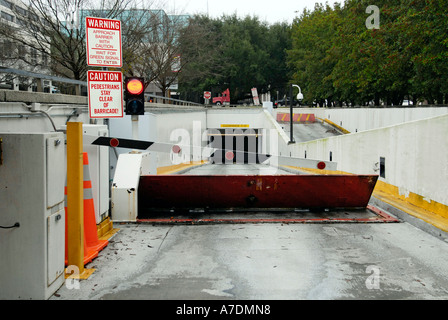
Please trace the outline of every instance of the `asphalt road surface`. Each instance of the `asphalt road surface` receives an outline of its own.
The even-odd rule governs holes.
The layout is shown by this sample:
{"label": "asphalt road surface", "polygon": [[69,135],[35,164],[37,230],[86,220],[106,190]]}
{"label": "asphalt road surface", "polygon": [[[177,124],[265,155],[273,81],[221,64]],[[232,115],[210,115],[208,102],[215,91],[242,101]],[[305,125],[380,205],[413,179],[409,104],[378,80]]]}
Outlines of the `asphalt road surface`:
{"label": "asphalt road surface", "polygon": [[[317,120],[315,123],[309,123],[293,124],[293,131],[294,141],[297,143],[310,141],[329,137],[341,135],[341,133],[333,127],[328,124]],[[283,129],[289,138],[290,136],[290,123],[280,123],[280,125]]]}
{"label": "asphalt road surface", "polygon": [[448,299],[448,243],[414,227],[406,222],[390,224],[272,224],[212,225],[164,225],[130,224],[116,225],[120,230],[95,260],[85,267],[97,269],[88,279],[81,281],[78,290],[63,285],[51,300],[95,299],[102,300],[222,300],[237,300],[280,299],[284,300],[349,299]]}

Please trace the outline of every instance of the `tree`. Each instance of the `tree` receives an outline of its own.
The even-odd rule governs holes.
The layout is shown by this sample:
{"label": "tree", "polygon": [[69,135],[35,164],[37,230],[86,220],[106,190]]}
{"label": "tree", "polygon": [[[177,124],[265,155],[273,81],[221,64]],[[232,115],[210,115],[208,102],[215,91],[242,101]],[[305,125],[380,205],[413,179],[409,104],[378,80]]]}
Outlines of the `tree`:
{"label": "tree", "polygon": [[204,91],[208,91],[218,87],[223,83],[224,72],[228,63],[228,59],[222,55],[224,44],[222,36],[222,29],[223,23],[217,19],[211,19],[206,16],[198,15],[191,18],[188,25],[181,31],[179,39],[181,56],[186,63],[179,75],[179,83],[181,90],[184,94],[183,98],[188,100],[199,101]]}
{"label": "tree", "polygon": [[181,37],[182,57],[188,60],[189,65],[183,70],[180,82],[183,90],[195,91],[194,97],[200,97],[205,90],[217,93],[230,88],[232,102],[248,98],[253,87],[257,88],[259,92],[266,92],[275,88],[281,88],[286,86],[288,76],[286,63],[284,59],[285,51],[289,44],[289,27],[285,24],[281,24],[270,26],[262,22],[256,17],[239,18],[235,15],[227,16],[225,15],[218,19],[212,19],[202,16],[193,17],[190,22],[189,28],[194,31],[190,33],[189,37]]}
{"label": "tree", "polygon": [[273,92],[278,91],[280,96],[282,96],[288,92],[288,82],[292,77],[292,73],[287,61],[287,53],[292,47],[291,26],[286,23],[277,23],[270,26],[269,29],[266,40],[267,48],[269,59],[266,70],[267,73],[268,85],[267,89],[273,91]]}
{"label": "tree", "polygon": [[448,87],[447,83],[448,65],[448,9],[444,0],[381,0],[374,2],[380,10],[380,29],[366,29],[367,8],[371,3],[366,0],[346,0],[343,6],[335,5],[334,9],[318,4],[312,12],[306,11],[295,21],[292,27],[293,47],[288,53],[288,62],[294,71],[293,80],[303,84],[305,96],[308,100],[339,100],[352,105],[382,104],[393,105],[400,105],[404,98],[412,98],[415,102],[426,99],[431,103],[442,103],[448,99]]}
{"label": "tree", "polygon": [[155,80],[156,84],[162,92],[162,96],[166,96],[166,92],[171,85],[177,81],[179,74],[188,60],[182,57],[180,48],[181,44],[179,40],[182,29],[189,23],[185,16],[180,15],[176,16],[168,16],[161,14],[159,15],[153,15],[151,21],[151,31],[148,41],[142,44],[140,64],[143,68],[146,75]]}
{"label": "tree", "polygon": [[302,87],[304,94],[305,102],[311,103],[315,101],[322,105],[327,100],[331,101],[339,99],[335,95],[331,74],[337,62],[338,56],[332,52],[340,18],[340,9],[338,5],[334,11],[328,4],[326,6],[316,3],[314,11],[304,10],[301,16],[294,21],[292,28],[292,49],[288,51],[288,63],[294,71],[293,77],[293,81]]}
{"label": "tree", "polygon": [[[26,48],[30,52],[38,52],[43,57],[48,56],[48,66],[53,74],[78,80],[85,80],[88,68],[86,60],[86,36],[84,20],[86,16],[93,16],[111,19],[122,19],[122,29],[124,69],[129,70],[135,62],[135,56],[130,52],[139,45],[143,35],[152,32],[148,29],[147,18],[148,9],[136,9],[136,0],[103,0],[99,1],[81,0],[32,0],[28,6],[13,6],[13,10],[20,29],[11,24],[2,22],[0,27],[0,36]],[[67,14],[71,12],[79,12],[79,24],[72,24],[67,22]],[[26,62],[30,64],[42,63],[43,59],[39,60],[33,59]]]}
{"label": "tree", "polygon": [[402,19],[403,28],[402,32],[404,40],[404,51],[411,53],[411,67],[412,73],[410,77],[411,93],[414,97],[416,102],[418,97],[420,100],[427,99],[430,104],[435,103],[448,103],[448,18],[448,8],[445,1],[439,1],[407,0],[403,6],[406,6],[406,14]]}

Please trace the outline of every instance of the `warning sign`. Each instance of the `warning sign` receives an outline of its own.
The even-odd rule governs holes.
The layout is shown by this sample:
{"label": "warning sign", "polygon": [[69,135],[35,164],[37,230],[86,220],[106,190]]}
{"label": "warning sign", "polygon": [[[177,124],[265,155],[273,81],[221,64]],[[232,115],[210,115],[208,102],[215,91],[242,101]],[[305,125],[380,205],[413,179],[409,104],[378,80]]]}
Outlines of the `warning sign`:
{"label": "warning sign", "polygon": [[89,110],[90,118],[119,118],[123,117],[123,77],[121,72],[99,71],[88,71],[88,84]]}
{"label": "warning sign", "polygon": [[260,105],[259,97],[258,96],[257,88],[253,88],[251,89],[253,97],[254,105]]}
{"label": "warning sign", "polygon": [[121,31],[121,21],[108,19],[90,17],[86,17],[86,27],[87,49],[87,64],[90,66],[113,67],[122,67],[122,54]]}

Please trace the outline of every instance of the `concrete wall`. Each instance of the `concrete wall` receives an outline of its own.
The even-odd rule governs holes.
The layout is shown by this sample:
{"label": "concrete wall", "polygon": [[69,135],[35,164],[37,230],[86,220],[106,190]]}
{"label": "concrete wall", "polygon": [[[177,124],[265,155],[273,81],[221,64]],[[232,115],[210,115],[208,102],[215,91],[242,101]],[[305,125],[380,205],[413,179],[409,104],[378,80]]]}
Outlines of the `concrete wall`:
{"label": "concrete wall", "polygon": [[[113,137],[125,139],[133,139],[133,126],[130,115],[122,118],[112,119],[109,120],[109,133],[110,137]],[[138,140],[151,141],[155,141],[157,134],[156,116],[152,114],[146,114],[143,116],[139,116],[138,127]],[[113,179],[118,159],[120,154],[128,153],[133,150],[128,149],[118,148],[114,149],[110,148],[109,152],[110,164],[110,175]],[[156,170],[156,160],[151,158],[151,171]]]}
{"label": "concrete wall", "polygon": [[[390,126],[411,121],[435,117],[439,115],[448,114],[448,107],[417,107],[413,108],[346,108],[342,109],[324,108],[298,108],[294,109],[294,113],[313,113],[318,117],[322,119],[327,119],[352,133]],[[276,109],[276,112],[289,112],[289,108]]]}
{"label": "concrete wall", "polygon": [[[90,122],[87,105],[73,105],[39,104],[35,105],[34,113],[30,103],[29,105],[19,102],[0,102],[0,129],[4,132],[49,132],[62,129],[60,128],[65,125],[67,121],[74,121],[89,124]],[[104,124],[101,119],[97,124]]]}
{"label": "concrete wall", "polygon": [[[205,146],[207,141],[202,135],[203,131],[207,129],[207,115],[205,110],[194,110],[186,112],[173,111],[164,112],[156,114],[156,123],[157,133],[155,138],[158,143],[170,143],[193,146]],[[162,153],[157,153],[157,167],[165,167],[178,164],[179,159],[174,160],[172,154]],[[201,161],[202,159],[200,149],[192,150],[194,149],[187,150],[183,148],[184,153],[180,155],[187,157],[183,160],[190,161]]]}
{"label": "concrete wall", "polygon": [[[448,111],[446,107],[440,108],[406,108],[384,109],[339,109],[305,108],[295,109],[295,113],[315,113],[319,118],[331,120],[344,129],[349,129],[354,133],[318,140],[288,145],[289,138],[279,132],[278,147],[280,155],[299,157],[318,160],[329,160],[331,153],[332,160],[338,164],[338,171],[359,174],[380,174],[380,158],[385,159],[385,176],[379,178],[374,194],[374,202],[378,199],[391,206],[409,214],[434,226],[439,230],[448,231]],[[289,111],[285,109],[277,109],[273,113]]]}
{"label": "concrete wall", "polygon": [[410,192],[424,197],[428,203],[432,200],[448,206],[448,115],[437,116],[437,117],[409,122],[384,128],[377,129],[302,143],[289,146],[293,156],[303,157],[305,150],[309,158],[328,160],[331,151],[334,162],[338,162],[338,170],[358,174],[379,174],[379,167],[380,157],[385,158],[385,178],[379,178],[384,182],[397,187],[401,195],[408,197]]}
{"label": "concrete wall", "polygon": [[59,94],[55,94],[34,92],[20,91],[8,90],[4,90],[0,89],[0,102],[19,102],[28,103],[67,104],[88,105],[88,98],[85,96],[80,96]]}
{"label": "concrete wall", "polygon": [[[207,127],[211,129],[220,129],[224,128],[229,125],[248,125],[250,126],[245,128],[250,128],[255,129],[264,128],[265,120],[263,113],[263,109],[259,108],[228,108],[224,109],[211,109],[207,111]],[[240,129],[246,129],[243,127]]]}
{"label": "concrete wall", "polygon": [[[203,133],[207,129],[235,129],[237,128],[242,130],[253,129],[260,129],[266,127],[265,118],[263,114],[263,109],[259,108],[255,109],[247,109],[227,108],[225,109],[181,110],[177,109],[158,111],[152,111],[155,118],[156,133],[154,141],[162,143],[175,143],[184,144],[189,141],[191,146],[199,146],[206,147],[209,138]],[[157,167],[163,167],[170,166],[174,164],[172,155],[169,154],[157,153]],[[207,160],[192,149],[190,151],[190,161],[196,161]],[[227,127],[230,125],[237,125],[234,127]],[[238,128],[239,124],[244,127]]]}

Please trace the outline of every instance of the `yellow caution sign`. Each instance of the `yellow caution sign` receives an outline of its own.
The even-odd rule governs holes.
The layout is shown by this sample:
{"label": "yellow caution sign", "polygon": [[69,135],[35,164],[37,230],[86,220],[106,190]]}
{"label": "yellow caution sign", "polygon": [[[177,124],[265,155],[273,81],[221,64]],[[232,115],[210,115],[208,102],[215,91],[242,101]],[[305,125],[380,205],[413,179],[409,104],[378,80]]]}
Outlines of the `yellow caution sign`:
{"label": "yellow caution sign", "polygon": [[221,127],[224,128],[248,128],[251,126],[248,124],[221,124]]}

